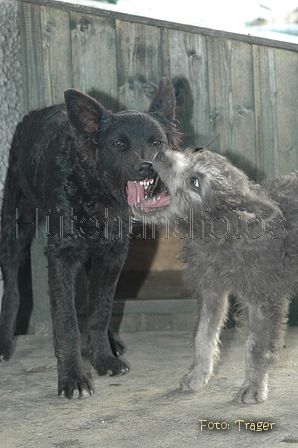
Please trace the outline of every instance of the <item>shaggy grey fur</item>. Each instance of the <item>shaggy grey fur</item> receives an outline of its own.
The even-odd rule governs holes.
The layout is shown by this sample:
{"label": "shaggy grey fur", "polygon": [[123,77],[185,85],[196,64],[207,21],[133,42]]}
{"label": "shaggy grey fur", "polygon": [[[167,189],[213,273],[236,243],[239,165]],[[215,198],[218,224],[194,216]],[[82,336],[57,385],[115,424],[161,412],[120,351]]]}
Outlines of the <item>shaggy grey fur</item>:
{"label": "shaggy grey fur", "polygon": [[[292,174],[257,184],[252,183],[245,174],[234,166],[225,158],[208,150],[197,152],[189,149],[185,152],[163,151],[155,158],[154,165],[168,191],[159,190],[159,196],[164,198],[159,208],[159,198],[150,197],[147,204],[135,204],[133,211],[135,217],[153,223],[166,222],[180,234],[182,245],[180,257],[187,265],[184,276],[185,283],[192,291],[198,302],[198,318],[194,339],[194,361],[189,373],[182,378],[181,387],[185,390],[197,390],[208,382],[212,374],[214,361],[218,358],[218,345],[220,331],[226,320],[229,296],[233,294],[237,299],[247,320],[249,333],[246,345],[246,377],[235,398],[237,402],[253,403],[265,400],[267,396],[267,376],[282,343],[286,324],[289,301],[298,287],[298,174]],[[170,204],[165,206],[167,194],[172,198]]]}

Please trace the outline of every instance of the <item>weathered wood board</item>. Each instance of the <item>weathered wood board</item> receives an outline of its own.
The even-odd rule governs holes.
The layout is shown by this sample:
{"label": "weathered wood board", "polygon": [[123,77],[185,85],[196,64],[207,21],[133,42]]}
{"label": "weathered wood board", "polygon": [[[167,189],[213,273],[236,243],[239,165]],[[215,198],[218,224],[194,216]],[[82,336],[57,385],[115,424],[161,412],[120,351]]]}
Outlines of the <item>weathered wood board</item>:
{"label": "weathered wood board", "polygon": [[91,95],[99,100],[107,108],[115,111],[119,110],[118,99],[117,56],[115,21],[107,19],[75,12],[71,12],[70,17],[71,50],[72,58],[73,87]]}
{"label": "weathered wood board", "polygon": [[119,86],[119,99],[121,109],[139,110],[144,112],[149,106],[151,97],[156,89],[159,79],[163,76],[161,34],[161,30],[157,27],[116,20],[117,38],[117,62]]}
{"label": "weathered wood board", "polygon": [[47,6],[41,6],[40,11],[41,33],[42,44],[43,64],[44,85],[45,93],[45,105],[48,106],[63,102],[63,91],[73,85],[72,78],[71,53],[70,50],[69,15],[68,11],[55,10]]}
{"label": "weathered wood board", "polygon": [[177,117],[184,132],[188,134],[210,134],[210,129],[209,84],[208,79],[208,66],[206,37],[186,32],[182,32],[175,30],[168,30],[169,73],[169,75],[173,81],[177,92]]}
{"label": "weathered wood board", "polygon": [[22,60],[24,92],[24,112],[27,113],[31,110],[44,107],[45,105],[45,93],[43,68],[41,27],[40,14],[40,6],[19,2],[20,22],[21,39],[22,47]]}

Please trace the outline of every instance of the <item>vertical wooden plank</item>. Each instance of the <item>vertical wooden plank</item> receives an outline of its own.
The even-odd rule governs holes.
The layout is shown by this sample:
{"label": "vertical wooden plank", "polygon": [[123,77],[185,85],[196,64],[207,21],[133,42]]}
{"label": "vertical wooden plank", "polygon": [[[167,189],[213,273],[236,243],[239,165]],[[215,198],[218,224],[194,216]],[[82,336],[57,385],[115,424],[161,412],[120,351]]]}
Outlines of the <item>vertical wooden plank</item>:
{"label": "vertical wooden plank", "polygon": [[169,31],[168,28],[163,27],[162,26],[160,30],[161,32],[161,39],[162,59],[162,76],[165,76],[170,77],[170,53],[168,35]]}
{"label": "vertical wooden plank", "polygon": [[45,104],[48,106],[60,103],[64,101],[63,91],[68,88],[72,87],[72,72],[71,59],[70,36],[70,21],[68,12],[53,8],[41,6],[41,30],[43,59],[44,77],[45,99]]}
{"label": "vertical wooden plank", "polygon": [[274,175],[285,174],[298,168],[298,159],[297,155],[298,147],[297,111],[298,97],[298,84],[297,79],[298,57],[296,52],[263,47],[259,47],[260,59],[260,75],[259,80],[260,86],[262,134],[263,166],[263,172],[267,175]]}
{"label": "vertical wooden plank", "polygon": [[71,32],[72,54],[73,86],[78,89],[85,92],[98,99],[106,108],[111,109],[115,112],[119,109],[118,98],[117,59],[116,38],[115,21],[112,19],[102,18],[94,16],[71,12]]}
{"label": "vertical wooden plank", "polygon": [[210,130],[209,107],[209,97],[207,51],[206,37],[200,35],[173,30],[168,30],[169,54],[170,75],[174,83],[177,94],[177,118],[180,124],[181,131],[188,134],[209,134]]}
{"label": "vertical wooden plank", "polygon": [[260,49],[258,45],[252,45],[253,65],[253,72],[254,94],[254,103],[255,125],[255,134],[256,156],[256,180],[259,181],[264,177],[264,159],[263,136],[262,115],[261,104],[262,106],[261,91],[261,80],[260,57]]}
{"label": "vertical wooden plank", "polygon": [[27,113],[31,110],[41,108],[45,106],[43,60],[41,41],[41,33],[40,6],[21,2],[19,2],[20,26],[22,49],[23,92],[24,94],[24,112]]}
{"label": "vertical wooden plank", "polygon": [[217,150],[229,156],[235,164],[239,166],[247,172],[252,178],[256,178],[256,160],[255,137],[254,102],[253,77],[253,67],[252,50],[251,45],[238,41],[215,38],[208,38],[208,63],[210,106],[211,129],[213,134],[220,134],[220,138],[216,141]]}
{"label": "vertical wooden plank", "polygon": [[262,116],[260,130],[262,143],[260,161],[264,175],[276,175],[288,173],[298,168],[298,129],[297,124],[298,114],[297,110],[298,98],[298,86],[297,79],[298,57],[296,52],[260,46],[258,49],[259,57],[259,76],[258,80],[259,84],[260,110],[258,115]]}
{"label": "vertical wooden plank", "polygon": [[265,175],[276,174],[280,173],[279,161],[280,159],[279,154],[277,104],[277,84],[274,49],[260,46],[258,49],[258,58],[260,59],[255,61],[255,66],[259,63],[259,79],[255,78],[255,91],[259,90],[260,102],[260,110],[257,114],[260,116],[261,128],[261,145],[262,155],[261,159],[262,163],[262,173]]}
{"label": "vertical wooden plank", "polygon": [[161,30],[157,27],[134,23],[116,20],[117,44],[118,77],[120,105],[121,109],[147,110],[152,96],[160,79],[163,75],[163,56]]}
{"label": "vertical wooden plank", "polygon": [[279,165],[280,175],[294,171],[298,168],[298,129],[297,125],[298,113],[298,79],[297,75],[298,71],[298,57],[296,52],[275,49],[275,62],[277,77],[277,106],[278,126],[279,152],[280,158]]}

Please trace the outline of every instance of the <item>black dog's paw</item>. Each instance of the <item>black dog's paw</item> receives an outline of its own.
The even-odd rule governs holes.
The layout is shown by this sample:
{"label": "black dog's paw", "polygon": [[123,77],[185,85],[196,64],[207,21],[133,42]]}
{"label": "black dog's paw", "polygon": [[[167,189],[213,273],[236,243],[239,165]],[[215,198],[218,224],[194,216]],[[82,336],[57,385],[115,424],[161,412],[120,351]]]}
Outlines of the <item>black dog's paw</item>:
{"label": "black dog's paw", "polygon": [[77,397],[81,399],[90,397],[94,392],[94,390],[90,382],[86,376],[82,375],[76,378],[70,378],[59,380],[58,389],[58,394],[61,398],[65,397],[69,399],[74,398],[72,397]]}
{"label": "black dog's paw", "polygon": [[114,356],[118,357],[122,356],[126,349],[125,348],[124,344],[115,338],[113,333],[109,330],[109,341],[112,352]]}
{"label": "black dog's paw", "polygon": [[130,369],[128,365],[123,361],[119,359],[112,356],[101,356],[94,362],[90,361],[95,369],[100,376],[109,375],[107,376],[123,375],[129,372]]}
{"label": "black dog's paw", "polygon": [[3,341],[3,339],[1,343],[0,341],[0,361],[5,360],[3,361],[7,361],[11,358],[13,351],[13,346],[12,341]]}
{"label": "black dog's paw", "polygon": [[111,349],[114,356],[119,357],[123,355],[123,354],[126,350],[125,346],[119,341],[115,339],[112,341],[110,341]]}

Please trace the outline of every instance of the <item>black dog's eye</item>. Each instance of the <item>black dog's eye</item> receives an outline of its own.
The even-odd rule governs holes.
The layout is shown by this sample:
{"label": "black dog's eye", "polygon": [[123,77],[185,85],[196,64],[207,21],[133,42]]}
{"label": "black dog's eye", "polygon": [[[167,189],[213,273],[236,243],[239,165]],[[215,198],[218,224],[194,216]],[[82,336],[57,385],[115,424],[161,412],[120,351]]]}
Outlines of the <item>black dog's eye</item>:
{"label": "black dog's eye", "polygon": [[121,141],[115,141],[117,142],[113,142],[113,146],[119,149],[123,149],[124,147],[124,143]]}
{"label": "black dog's eye", "polygon": [[190,182],[191,180],[191,183],[194,187],[199,188],[200,186],[198,178],[194,177],[191,177]]}
{"label": "black dog's eye", "polygon": [[152,146],[157,147],[161,146],[161,141],[157,140],[154,140],[152,144]]}

